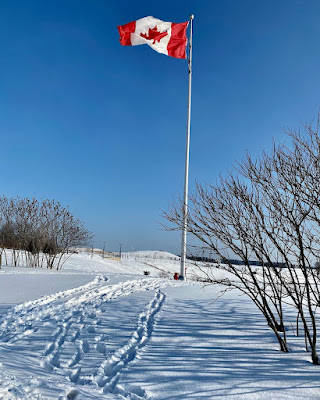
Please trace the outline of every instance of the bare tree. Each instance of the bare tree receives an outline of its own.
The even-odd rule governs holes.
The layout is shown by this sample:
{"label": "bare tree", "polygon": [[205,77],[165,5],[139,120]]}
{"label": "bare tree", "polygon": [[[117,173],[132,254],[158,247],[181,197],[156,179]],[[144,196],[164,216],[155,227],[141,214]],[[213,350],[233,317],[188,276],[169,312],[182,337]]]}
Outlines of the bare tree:
{"label": "bare tree", "polygon": [[12,250],[13,258],[13,265],[18,265],[20,259],[24,253],[25,262],[32,267],[41,267],[45,261],[47,268],[55,268],[60,269],[67,258],[67,252],[70,247],[82,246],[88,244],[92,238],[92,234],[85,228],[83,223],[72,215],[68,208],[64,207],[58,202],[54,200],[47,200],[39,201],[35,199],[22,199],[18,197],[13,199],[8,199],[3,196],[0,200],[0,241],[2,249],[8,248]]}
{"label": "bare tree", "polygon": [[[250,259],[254,254],[249,242],[253,240],[264,241],[253,221],[253,209],[248,201],[245,186],[241,186],[240,182],[230,175],[228,180],[220,179],[220,186],[197,185],[195,195],[191,195],[191,203],[188,221],[188,232],[201,243],[195,248],[216,253],[222,261],[214,269],[208,264],[204,267],[198,265],[205,277],[203,282],[222,285],[226,288],[223,292],[237,289],[248,296],[263,314],[268,324],[275,334],[282,351],[287,352],[286,333],[283,318],[283,289],[280,280],[273,275],[269,265],[265,259],[261,268],[257,268],[251,265]],[[180,227],[181,217],[180,206],[174,205],[166,216],[170,221]],[[229,261],[229,251],[238,256],[242,261],[244,265],[235,265]],[[218,271],[225,271],[220,275]]]}
{"label": "bare tree", "polygon": [[[316,349],[317,335],[316,313],[320,303],[319,276],[313,266],[315,261],[320,258],[320,187],[318,183],[320,176],[320,139],[318,134],[319,120],[315,129],[312,125],[304,125],[304,135],[295,131],[287,132],[292,141],[289,147],[274,145],[271,155],[264,154],[255,161],[248,155],[235,171],[220,179],[216,185],[197,184],[195,193],[191,197],[188,225],[188,232],[201,243],[197,246],[200,250],[213,251],[226,261],[229,250],[242,260],[243,265],[237,266],[227,261],[218,265],[216,270],[204,268],[206,282],[224,285],[227,290],[236,288],[250,297],[265,317],[268,324],[274,332],[279,342],[281,350],[287,351],[284,310],[284,303],[291,303],[297,310],[297,314],[303,324],[306,340],[306,348],[310,347],[313,364],[320,364]],[[171,209],[165,216],[176,228],[181,226],[181,202],[173,205]],[[258,260],[262,266],[256,269],[250,264],[250,259]],[[217,270],[223,270],[225,274],[219,277]]]}

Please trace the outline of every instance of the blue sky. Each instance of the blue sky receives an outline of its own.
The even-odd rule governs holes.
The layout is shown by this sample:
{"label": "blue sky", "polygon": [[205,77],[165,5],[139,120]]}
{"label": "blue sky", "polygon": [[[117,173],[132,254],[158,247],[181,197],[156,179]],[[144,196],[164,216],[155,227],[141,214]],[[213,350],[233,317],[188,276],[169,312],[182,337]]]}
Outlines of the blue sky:
{"label": "blue sky", "polygon": [[95,245],[101,248],[105,240],[107,249],[117,250],[122,242],[124,250],[159,249],[180,253],[180,235],[161,230],[162,212],[174,198],[182,194],[183,184],[188,77],[186,61],[170,58],[155,52],[147,46],[121,47],[116,26],[150,15],[166,21],[185,22],[191,13],[195,14],[194,29],[192,114],[190,169],[191,190],[195,180],[213,182],[248,151],[255,156],[270,148],[273,140],[284,141],[283,127],[294,127],[315,117],[320,107],[319,89],[320,41],[320,1],[295,0],[272,1],[242,0],[152,2],[148,1],[64,0],[47,1],[33,0],[5,0],[1,2],[0,23],[0,76],[1,192],[8,196],[54,198],[70,208],[95,233]]}

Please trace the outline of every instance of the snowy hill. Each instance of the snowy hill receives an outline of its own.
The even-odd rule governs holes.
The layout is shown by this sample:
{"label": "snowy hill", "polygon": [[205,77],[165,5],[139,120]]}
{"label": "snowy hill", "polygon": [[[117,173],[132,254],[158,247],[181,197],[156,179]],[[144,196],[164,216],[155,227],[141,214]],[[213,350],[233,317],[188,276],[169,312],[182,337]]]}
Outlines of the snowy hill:
{"label": "snowy hill", "polygon": [[[140,275],[144,275],[145,270],[149,272],[151,276],[172,278],[175,272],[180,272],[180,257],[171,253],[163,251],[147,251],[125,252],[121,254],[121,259],[113,257],[107,254],[103,256],[85,251],[72,256],[63,267],[63,271],[76,270],[83,274],[84,270],[88,273],[109,272],[121,274]],[[196,274],[194,273],[199,273],[193,262],[187,262],[187,274],[190,279]],[[86,264],[84,260],[90,261]]]}
{"label": "snowy hill", "polygon": [[[203,289],[200,285],[173,281],[172,275],[179,267],[178,257],[165,252],[132,252],[120,260],[104,258],[97,254],[81,253],[72,256],[60,271],[25,268],[3,267],[0,271],[0,399],[61,400],[74,399],[78,400],[125,399],[133,400],[204,399],[315,399],[319,398],[319,367],[312,365],[304,349],[303,337],[295,341],[290,353],[279,353],[275,338],[261,315],[246,298],[237,293],[229,294],[215,301],[218,289],[214,287]],[[159,278],[166,271],[170,279]],[[142,275],[147,267],[151,276]]]}

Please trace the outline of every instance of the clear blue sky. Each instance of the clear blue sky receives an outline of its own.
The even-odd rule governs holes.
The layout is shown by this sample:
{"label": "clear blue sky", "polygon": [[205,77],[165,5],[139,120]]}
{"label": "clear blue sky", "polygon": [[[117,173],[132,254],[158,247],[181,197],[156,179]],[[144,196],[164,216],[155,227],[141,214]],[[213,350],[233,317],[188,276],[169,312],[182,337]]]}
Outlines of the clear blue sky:
{"label": "clear blue sky", "polygon": [[191,188],[195,180],[211,182],[243,156],[246,150],[255,155],[270,148],[273,139],[285,140],[281,127],[296,127],[302,121],[310,121],[318,112],[320,105],[320,2],[316,0],[259,1],[255,0],[183,1],[172,2],[84,0],[3,0],[0,12],[0,71],[1,193],[10,196],[54,198],[70,208],[96,235],[96,245],[101,247],[105,240],[107,249],[117,250],[122,242],[124,250],[159,249],[180,253],[180,235],[160,230],[161,215],[173,198],[182,194],[183,184],[187,95],[187,65],[185,60],[174,59],[158,54],[147,46],[123,47],[119,44],[117,26],[150,15],[166,21],[179,22],[188,20],[189,14],[194,13],[193,92],[190,173]]}

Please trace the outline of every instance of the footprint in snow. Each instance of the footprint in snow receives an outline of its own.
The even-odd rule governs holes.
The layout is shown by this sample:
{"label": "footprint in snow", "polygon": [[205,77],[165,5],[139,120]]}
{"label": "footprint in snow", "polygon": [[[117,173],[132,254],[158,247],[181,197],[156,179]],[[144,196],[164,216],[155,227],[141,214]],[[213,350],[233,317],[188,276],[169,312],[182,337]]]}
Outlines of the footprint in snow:
{"label": "footprint in snow", "polygon": [[95,333],[95,327],[91,325],[87,327],[87,332],[90,333]]}
{"label": "footprint in snow", "polygon": [[85,340],[81,341],[81,348],[84,353],[88,353],[90,350],[90,346],[88,342],[86,341],[88,340]]}
{"label": "footprint in snow", "polygon": [[78,329],[76,329],[76,330],[73,335],[72,335],[70,340],[72,341],[70,342],[75,342],[75,340],[79,338],[80,334],[80,330]]}
{"label": "footprint in snow", "polygon": [[69,400],[74,400],[77,396],[80,393],[76,390],[72,390],[66,395],[66,399]]}
{"label": "footprint in snow", "polygon": [[72,357],[68,364],[68,367],[73,367],[77,364],[78,364],[81,359],[81,354],[79,348],[74,355]]}
{"label": "footprint in snow", "polygon": [[96,351],[102,354],[105,354],[106,350],[106,348],[105,344],[101,343],[98,343],[96,346]]}

